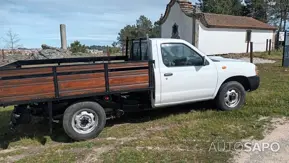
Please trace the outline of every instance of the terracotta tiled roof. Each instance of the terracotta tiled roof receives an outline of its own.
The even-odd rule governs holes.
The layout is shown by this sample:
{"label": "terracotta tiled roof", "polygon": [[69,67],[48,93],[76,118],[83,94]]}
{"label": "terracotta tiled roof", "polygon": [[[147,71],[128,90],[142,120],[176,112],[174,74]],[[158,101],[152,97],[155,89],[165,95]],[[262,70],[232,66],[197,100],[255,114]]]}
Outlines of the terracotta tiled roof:
{"label": "terracotta tiled roof", "polygon": [[180,7],[184,13],[190,16],[191,16],[192,13],[193,15],[193,11],[195,8],[196,7],[192,5],[192,3],[186,0],[177,0],[177,1],[180,6]]}
{"label": "terracotta tiled roof", "polygon": [[[268,24],[262,22],[250,17],[239,16],[227,15],[218,14],[206,13],[201,13],[190,1],[186,0],[171,0],[169,4],[167,6],[165,14],[162,16],[160,20],[161,24],[164,23],[168,16],[170,11],[170,9],[175,3],[179,4],[181,9],[187,16],[191,17],[195,15],[202,23],[202,24],[208,28],[234,28],[257,29],[272,30],[276,30],[277,28]],[[195,9],[195,14],[194,12]]]}
{"label": "terracotta tiled roof", "polygon": [[276,30],[277,28],[268,24],[264,23],[260,21],[250,17],[240,16],[226,15],[218,14],[206,13],[202,13],[200,17],[201,22],[207,27],[210,28],[234,28],[256,29],[272,30]]}
{"label": "terracotta tiled roof", "polygon": [[184,13],[185,14],[188,16],[192,16],[194,8],[195,8],[192,4],[192,3],[187,0],[170,0],[170,1],[166,8],[165,14],[161,16],[160,22],[163,23],[164,23],[168,16],[171,8],[175,3],[178,3],[179,4],[181,9]]}

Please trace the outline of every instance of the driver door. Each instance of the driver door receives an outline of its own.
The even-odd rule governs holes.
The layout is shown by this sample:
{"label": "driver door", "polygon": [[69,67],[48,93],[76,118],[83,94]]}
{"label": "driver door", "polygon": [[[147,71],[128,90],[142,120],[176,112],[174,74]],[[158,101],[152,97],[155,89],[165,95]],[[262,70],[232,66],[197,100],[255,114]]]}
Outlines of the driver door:
{"label": "driver door", "polygon": [[197,101],[199,100],[212,98],[215,91],[216,86],[217,82],[217,71],[214,65],[208,61],[206,61],[207,65],[203,65],[203,60],[202,56],[195,51],[190,47],[183,43],[175,42],[177,43],[160,43],[160,49],[161,57],[159,58],[161,84],[161,105],[174,104]]}

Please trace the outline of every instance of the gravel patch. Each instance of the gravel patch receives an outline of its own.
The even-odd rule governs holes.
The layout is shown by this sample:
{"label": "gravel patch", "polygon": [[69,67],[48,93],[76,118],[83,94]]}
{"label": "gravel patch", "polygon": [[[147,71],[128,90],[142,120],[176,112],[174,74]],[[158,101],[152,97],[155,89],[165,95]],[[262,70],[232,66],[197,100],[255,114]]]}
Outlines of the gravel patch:
{"label": "gravel patch", "polygon": [[[253,63],[256,64],[261,64],[270,63],[274,63],[277,61],[265,59],[259,58],[253,58]],[[242,57],[244,58],[240,58],[240,60],[248,62],[250,62],[250,58],[246,57]]]}
{"label": "gravel patch", "polygon": [[[275,128],[272,132],[267,134],[263,140],[258,140],[260,141],[253,140],[250,142],[254,145],[250,148],[254,150],[250,151],[239,151],[231,162],[242,163],[288,163],[289,157],[289,122],[288,120],[280,119],[276,119],[271,121],[274,122],[275,120]],[[269,144],[269,145],[268,149],[267,147],[266,149],[264,144]],[[256,147],[261,147],[259,148],[254,148]]]}

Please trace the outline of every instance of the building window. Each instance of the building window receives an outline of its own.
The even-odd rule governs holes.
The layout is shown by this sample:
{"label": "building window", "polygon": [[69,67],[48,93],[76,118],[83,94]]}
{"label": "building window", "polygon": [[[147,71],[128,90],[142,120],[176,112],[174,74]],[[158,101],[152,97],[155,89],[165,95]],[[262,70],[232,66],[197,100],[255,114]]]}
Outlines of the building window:
{"label": "building window", "polygon": [[173,38],[180,39],[178,25],[176,23],[172,26],[172,34],[171,38]]}

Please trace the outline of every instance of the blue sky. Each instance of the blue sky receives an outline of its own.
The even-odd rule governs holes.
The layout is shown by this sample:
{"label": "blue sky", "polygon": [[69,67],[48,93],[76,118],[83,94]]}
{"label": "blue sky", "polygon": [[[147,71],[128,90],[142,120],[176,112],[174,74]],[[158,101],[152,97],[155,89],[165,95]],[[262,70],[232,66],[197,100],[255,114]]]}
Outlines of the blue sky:
{"label": "blue sky", "polygon": [[[59,25],[62,24],[66,24],[68,43],[78,40],[87,45],[111,45],[112,42],[116,40],[118,33],[125,25],[134,24],[137,18],[141,15],[145,15],[153,21],[156,21],[164,11],[169,0],[0,0],[0,38],[4,37],[5,33],[10,29],[15,33],[19,34],[21,40],[20,44],[28,48],[40,48],[41,44],[45,44],[58,47],[60,46]],[[5,43],[0,39],[0,48],[4,47]],[[190,0],[193,2],[196,0]]]}
{"label": "blue sky", "polygon": [[[75,40],[79,40],[83,43],[90,45],[94,44],[99,45],[109,45],[116,40],[118,32],[127,24],[133,24],[140,15],[145,15],[153,21],[157,20],[161,14],[165,12],[165,8],[169,0],[0,0],[0,37],[4,36],[6,32],[10,29],[15,33],[19,34],[21,41],[20,43],[25,47],[32,48],[40,48],[41,44],[45,44],[58,47],[60,46],[59,30],[59,26],[61,23],[66,24],[67,32],[67,38],[69,43]],[[0,44],[1,49],[4,45],[3,40]]]}

